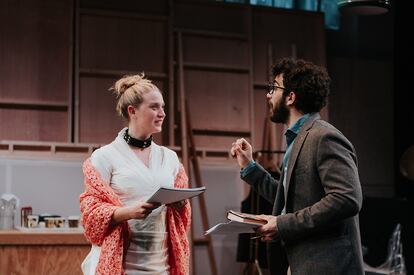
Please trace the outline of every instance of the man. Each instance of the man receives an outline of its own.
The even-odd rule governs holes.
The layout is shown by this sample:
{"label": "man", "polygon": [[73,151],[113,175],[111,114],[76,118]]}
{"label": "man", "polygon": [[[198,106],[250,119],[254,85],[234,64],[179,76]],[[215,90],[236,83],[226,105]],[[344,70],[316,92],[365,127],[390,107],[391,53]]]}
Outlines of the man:
{"label": "man", "polygon": [[269,86],[267,97],[271,112],[271,120],[276,123],[285,123],[289,129],[285,132],[287,147],[283,161],[281,178],[273,179],[265,169],[253,161],[251,145],[245,139],[239,139],[232,144],[231,153],[241,168],[241,178],[250,185],[262,196],[274,204],[272,215],[260,215],[260,217],[267,220],[267,224],[258,228],[257,232],[273,246],[277,243],[280,247],[283,256],[276,259],[269,254],[270,269],[272,274],[285,274],[289,266],[292,275],[324,275],[345,274],[354,275],[363,274],[363,267],[358,218],[362,203],[362,193],[357,168],[357,161],[354,147],[339,130],[320,118],[318,112],[325,106],[329,92],[330,79],[325,69],[303,60],[282,59],[272,69],[274,80]]}

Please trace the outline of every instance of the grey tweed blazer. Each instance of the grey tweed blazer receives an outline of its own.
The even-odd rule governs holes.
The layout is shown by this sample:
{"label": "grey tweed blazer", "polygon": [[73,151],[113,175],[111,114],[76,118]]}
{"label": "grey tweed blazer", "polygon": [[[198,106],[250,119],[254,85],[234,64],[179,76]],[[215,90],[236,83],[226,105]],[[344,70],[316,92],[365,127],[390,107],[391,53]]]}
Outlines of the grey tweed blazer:
{"label": "grey tweed blazer", "polygon": [[[273,215],[278,216],[277,223],[279,234],[279,240],[285,253],[293,275],[328,275],[343,274],[356,275],[363,274],[363,264],[359,229],[358,214],[362,205],[362,192],[358,174],[356,154],[353,146],[340,131],[328,123],[320,119],[319,113],[310,117],[302,127],[294,142],[288,164],[286,186],[286,214],[280,215],[283,206],[283,172],[280,179],[274,179],[264,168],[259,165],[250,171],[242,179],[249,184],[263,197],[274,204]],[[275,262],[279,259],[270,259]]]}

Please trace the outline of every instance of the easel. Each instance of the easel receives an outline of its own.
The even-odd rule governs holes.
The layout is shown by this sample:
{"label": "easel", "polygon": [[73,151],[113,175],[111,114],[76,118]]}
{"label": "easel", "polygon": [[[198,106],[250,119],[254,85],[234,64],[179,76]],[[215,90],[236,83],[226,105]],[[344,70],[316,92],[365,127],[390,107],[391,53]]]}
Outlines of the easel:
{"label": "easel", "polygon": [[[183,164],[191,182],[190,160],[191,162],[195,178],[195,184],[197,188],[203,186],[201,176],[199,162],[197,156],[193,134],[187,102],[185,98],[184,81],[183,56],[182,55],[182,41],[181,32],[177,32],[178,44],[178,54],[177,59],[178,67],[179,87],[181,130],[181,138],[182,142],[181,149]],[[192,257],[191,274],[194,274],[195,267],[194,246],[207,246],[208,256],[209,256],[210,268],[212,275],[218,275],[216,261],[215,262],[214,252],[210,235],[195,239],[193,237],[193,226],[191,226],[191,234],[192,244],[191,253]],[[209,225],[207,211],[204,194],[198,197],[203,231],[209,230]]]}
{"label": "easel", "polygon": [[[262,145],[263,150],[257,151],[254,154],[255,161],[261,164],[264,168],[274,170],[272,169],[277,169],[277,159],[276,154],[283,154],[283,151],[275,150],[276,146],[276,130],[274,126],[270,123],[269,117],[265,117],[264,126]],[[254,240],[249,240],[249,261],[246,265],[243,274],[248,275],[262,275],[263,273],[262,268],[259,261],[259,248],[260,242],[259,238]],[[257,214],[263,214],[263,210],[260,206],[260,199],[259,194],[252,190],[249,192],[254,192],[248,196],[251,196],[250,203],[250,213]]]}

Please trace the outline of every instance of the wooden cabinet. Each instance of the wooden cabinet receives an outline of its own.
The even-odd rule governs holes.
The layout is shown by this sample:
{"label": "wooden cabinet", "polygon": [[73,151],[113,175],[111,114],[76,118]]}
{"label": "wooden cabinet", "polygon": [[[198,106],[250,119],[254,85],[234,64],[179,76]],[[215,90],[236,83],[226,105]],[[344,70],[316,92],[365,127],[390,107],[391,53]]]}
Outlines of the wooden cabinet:
{"label": "wooden cabinet", "polygon": [[41,274],[57,274],[62,275],[66,274],[71,275],[78,274],[82,274],[80,267],[81,263],[90,250],[90,245],[82,233],[76,232],[31,232],[9,231],[0,231],[0,274],[8,274],[12,275],[17,274],[30,274],[34,275]]}

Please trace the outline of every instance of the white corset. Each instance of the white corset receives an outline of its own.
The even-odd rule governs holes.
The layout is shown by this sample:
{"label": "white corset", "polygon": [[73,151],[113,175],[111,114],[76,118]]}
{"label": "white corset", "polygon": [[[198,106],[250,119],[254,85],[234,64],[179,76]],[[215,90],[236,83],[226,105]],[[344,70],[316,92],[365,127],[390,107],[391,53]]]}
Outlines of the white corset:
{"label": "white corset", "polygon": [[125,275],[139,275],[143,274],[160,275],[168,274],[168,250],[167,243],[166,220],[166,210],[164,206],[159,207],[161,208],[153,211],[146,219],[140,220],[130,220],[128,221],[131,231],[131,238],[125,261]]}

